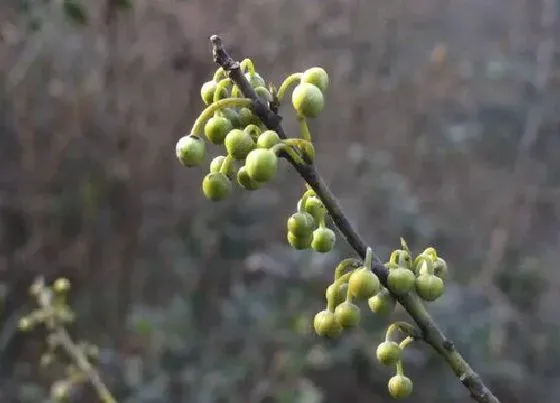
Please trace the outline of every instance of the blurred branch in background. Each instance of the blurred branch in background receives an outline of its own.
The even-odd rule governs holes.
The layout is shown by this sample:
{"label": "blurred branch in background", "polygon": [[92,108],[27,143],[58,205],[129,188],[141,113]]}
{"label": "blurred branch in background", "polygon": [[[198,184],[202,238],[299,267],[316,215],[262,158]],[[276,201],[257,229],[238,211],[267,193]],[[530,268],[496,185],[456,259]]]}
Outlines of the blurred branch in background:
{"label": "blurred branch in background", "polygon": [[42,355],[40,364],[44,367],[49,367],[60,361],[64,362],[66,357],[56,357],[61,349],[66,355],[70,362],[67,366],[67,378],[56,381],[51,388],[51,397],[56,401],[63,401],[73,394],[73,390],[82,386],[85,381],[89,382],[94,389],[101,402],[106,403],[117,403],[90,360],[98,354],[97,349],[87,343],[75,343],[66,329],[67,324],[74,320],[74,314],[70,306],[66,302],[66,297],[70,287],[70,282],[65,278],[59,278],[51,285],[46,285],[44,279],[39,277],[35,280],[30,289],[37,305],[35,309],[20,318],[19,323],[20,330],[27,332],[38,326],[44,326],[47,332],[47,339],[48,351]]}
{"label": "blurred branch in background", "polygon": [[[526,235],[532,212],[539,189],[540,176],[538,168],[530,171],[531,165],[535,162],[531,154],[531,149],[535,144],[542,125],[547,106],[547,94],[556,51],[555,38],[558,21],[558,2],[554,0],[542,0],[540,6],[541,10],[540,21],[540,40],[536,49],[535,74],[534,80],[529,83],[531,105],[527,111],[523,133],[517,148],[517,153],[509,186],[504,190],[508,192],[506,199],[508,203],[500,211],[497,225],[492,231],[486,259],[481,274],[476,279],[476,285],[493,287],[493,279],[497,272],[503,265],[504,255],[508,248],[512,231],[522,236]],[[529,180],[533,186],[528,191],[523,185],[524,179]],[[498,290],[492,290],[490,295],[501,292]]]}

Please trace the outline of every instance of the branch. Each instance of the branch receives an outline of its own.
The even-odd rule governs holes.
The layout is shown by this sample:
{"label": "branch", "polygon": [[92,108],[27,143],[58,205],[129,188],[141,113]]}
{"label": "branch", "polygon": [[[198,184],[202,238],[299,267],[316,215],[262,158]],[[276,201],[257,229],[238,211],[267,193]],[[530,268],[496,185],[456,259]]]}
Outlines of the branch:
{"label": "branch", "polygon": [[[115,403],[117,402],[102,379],[99,373],[90,362],[85,352],[74,342],[61,321],[56,315],[57,306],[53,303],[56,297],[52,289],[46,286],[42,277],[36,279],[32,289],[40,309],[49,314],[43,322],[46,327],[50,337],[52,337],[57,346],[66,352],[72,362],[86,377],[103,403]],[[25,323],[29,320],[25,318],[21,320]],[[27,328],[28,324],[22,327]]]}
{"label": "branch", "polygon": [[72,360],[78,367],[85,374],[101,400],[104,403],[116,403],[115,399],[112,395],[108,388],[101,378],[98,372],[91,364],[86,356],[74,342],[64,327],[58,326],[53,334],[61,347],[65,350]]}
{"label": "branch", "polygon": [[[421,301],[416,295],[410,293],[405,296],[392,295],[404,308],[416,323],[422,334],[422,340],[431,346],[449,365],[462,384],[468,389],[472,398],[476,401],[482,403],[500,403],[498,399],[484,383],[480,377],[455,348],[453,343],[447,339],[430,315]],[[338,201],[313,164],[298,164],[288,155],[283,155],[290,163],[321,200],[336,226],[350,245],[363,260],[366,255],[367,245],[349,221]],[[251,108],[268,129],[276,131],[280,138],[284,139],[288,138],[281,124],[282,118],[261,101],[240,69],[240,63],[234,60],[225,49],[219,36],[214,34],[210,38],[215,63],[224,69],[246,97],[252,100]],[[379,278],[383,285],[387,287],[387,269],[379,260],[372,265],[372,270]]]}

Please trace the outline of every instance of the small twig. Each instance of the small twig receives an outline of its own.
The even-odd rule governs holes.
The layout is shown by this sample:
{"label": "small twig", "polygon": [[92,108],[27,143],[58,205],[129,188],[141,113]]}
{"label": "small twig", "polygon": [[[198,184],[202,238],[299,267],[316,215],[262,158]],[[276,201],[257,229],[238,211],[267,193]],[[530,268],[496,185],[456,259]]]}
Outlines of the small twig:
{"label": "small twig", "polygon": [[85,373],[89,381],[96,391],[96,392],[103,403],[118,403],[112,395],[108,388],[102,380],[98,372],[91,364],[83,352],[75,344],[66,330],[62,327],[57,327],[53,333],[60,347],[62,347],[81,371]]}
{"label": "small twig", "polygon": [[[419,298],[412,293],[401,297],[393,295],[404,308],[415,322],[422,333],[422,339],[444,358],[459,379],[469,391],[472,398],[476,401],[482,403],[500,403],[498,399],[484,383],[478,374],[473,370],[465,359],[456,351],[452,342],[448,340],[432,318]],[[297,164],[288,156],[284,156],[313,190],[321,200],[336,226],[350,245],[363,260],[366,255],[367,245],[349,221],[338,201],[313,164]],[[224,69],[246,97],[253,101],[251,107],[254,113],[258,116],[268,129],[275,130],[282,139],[288,138],[281,124],[282,118],[261,101],[241,71],[239,63],[232,58],[225,49],[219,36],[214,34],[210,39],[215,62]],[[379,278],[383,285],[387,287],[387,269],[380,261],[373,263],[372,270]]]}
{"label": "small twig", "polygon": [[[69,356],[74,364],[86,375],[90,383],[103,403],[117,403],[117,401],[101,378],[97,370],[90,363],[86,355],[74,342],[65,328],[60,323],[53,326],[47,326],[58,346],[62,348]],[[44,288],[44,281],[41,277],[37,282],[41,289],[37,298],[37,302],[42,309],[51,310],[52,308],[53,294],[52,290]]]}

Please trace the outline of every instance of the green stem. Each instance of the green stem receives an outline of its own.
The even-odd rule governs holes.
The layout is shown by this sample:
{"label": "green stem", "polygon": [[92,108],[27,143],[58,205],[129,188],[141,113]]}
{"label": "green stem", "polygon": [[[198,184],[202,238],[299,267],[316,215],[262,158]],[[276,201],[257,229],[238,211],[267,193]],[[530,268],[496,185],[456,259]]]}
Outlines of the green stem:
{"label": "green stem", "polygon": [[277,98],[279,102],[282,102],[286,92],[290,87],[295,85],[299,83],[303,74],[300,72],[289,75],[284,81],[283,81],[277,93]]}
{"label": "green stem", "polygon": [[386,341],[394,340],[397,332],[401,333],[408,337],[412,337],[413,339],[417,338],[421,338],[421,336],[417,330],[414,326],[406,322],[402,321],[398,321],[391,324],[388,328],[386,334]]}
{"label": "green stem", "polygon": [[301,138],[305,140],[310,142],[312,141],[311,134],[308,127],[305,117],[297,115],[297,119],[299,123]]}
{"label": "green stem", "polygon": [[314,191],[313,190],[306,187],[307,190],[304,193],[300,199],[297,205],[297,211],[300,212],[304,211],[304,207],[307,200],[310,196],[314,195]]}
{"label": "green stem", "polygon": [[422,255],[424,255],[435,261],[437,258],[437,251],[432,247],[427,247],[422,253]]}
{"label": "green stem", "polygon": [[74,343],[67,332],[64,328],[59,328],[56,333],[56,337],[58,338],[60,344],[72,358],[74,362],[87,376],[102,402],[107,403],[116,403],[117,401],[113,396],[101,378],[99,374],[91,364],[85,355]]}
{"label": "green stem", "polygon": [[315,155],[315,151],[312,142],[301,138],[288,138],[282,141],[288,145],[292,146],[298,150],[303,159],[305,164],[312,165]]}
{"label": "green stem", "polygon": [[399,360],[396,364],[396,374],[399,376],[404,376],[403,360]]}
{"label": "green stem", "polygon": [[400,343],[399,344],[400,349],[403,350],[414,341],[414,338],[410,336],[408,336]]}
{"label": "green stem", "polygon": [[218,82],[223,78],[227,76],[227,74],[225,70],[221,67],[219,67],[216,71],[213,76],[213,80],[217,82]]}
{"label": "green stem", "polygon": [[305,161],[303,159],[294,148],[290,145],[286,143],[286,139],[282,142],[277,144],[272,147],[272,152],[273,150],[277,156],[283,153],[287,155],[289,160],[296,164],[305,165]]}
{"label": "green stem", "polygon": [[343,275],[344,271],[351,269],[353,270],[361,266],[361,262],[358,259],[354,258],[347,258],[343,260],[336,266],[334,279],[335,281]]}
{"label": "green stem", "polygon": [[255,74],[255,70],[254,63],[249,58],[246,58],[240,63],[240,67],[242,72],[247,72],[252,75],[253,74]]}
{"label": "green stem", "polygon": [[[79,348],[70,336],[66,329],[61,325],[57,324],[52,330],[51,334],[59,347],[60,347],[69,355],[73,362],[87,377],[90,383],[93,387],[101,401],[105,403],[115,403],[117,402],[106,385],[101,378],[99,373],[91,363],[83,350]],[[40,295],[37,301],[41,308],[45,309],[48,308],[53,309],[52,302],[52,292],[49,290],[42,290]]]}
{"label": "green stem", "polygon": [[395,334],[399,329],[397,324],[395,323],[393,323],[387,328],[385,340],[388,341],[392,341]]}
{"label": "green stem", "polygon": [[345,283],[347,283],[351,273],[346,273],[337,279],[334,283],[333,290],[333,294],[332,292],[331,297],[327,302],[327,307],[330,312],[334,312],[335,308],[335,299],[338,294],[341,285]]}
{"label": "green stem", "polygon": [[428,274],[434,274],[434,265],[432,261],[427,257],[423,255],[419,255],[416,260],[414,266],[416,274],[420,272],[420,269],[424,269]]}
{"label": "green stem", "polygon": [[247,98],[226,98],[213,103],[204,109],[194,123],[191,131],[191,135],[201,135],[203,131],[205,123],[212,117],[215,112],[224,108],[231,107],[249,107],[252,101]]}
{"label": "green stem", "polygon": [[408,252],[404,250],[399,250],[398,257],[398,262],[397,262],[400,267],[403,267],[410,268],[410,256]]}
{"label": "green stem", "polygon": [[400,237],[401,249],[405,250],[409,255],[411,254],[410,250],[408,246],[408,245],[403,237]]}
{"label": "green stem", "polygon": [[231,87],[232,81],[230,78],[225,78],[221,80],[220,80],[217,85],[214,94],[213,98],[213,102],[216,102],[221,99],[227,98],[227,96],[223,97],[222,96],[222,92],[223,90],[227,90],[230,85]]}
{"label": "green stem", "polygon": [[232,165],[234,162],[234,158],[230,155],[228,154],[222,164],[220,168],[220,173],[225,175],[228,176],[231,171],[232,167]]}
{"label": "green stem", "polygon": [[404,267],[409,268],[410,263],[409,260],[410,259],[408,251],[399,249],[400,250],[395,250],[391,253],[389,261],[389,265],[391,268],[396,267]]}
{"label": "green stem", "polygon": [[237,85],[234,85],[232,88],[231,96],[235,98],[243,97],[241,91]]}
{"label": "green stem", "polygon": [[389,263],[392,265],[398,265],[398,250],[393,250],[391,254],[389,259]]}

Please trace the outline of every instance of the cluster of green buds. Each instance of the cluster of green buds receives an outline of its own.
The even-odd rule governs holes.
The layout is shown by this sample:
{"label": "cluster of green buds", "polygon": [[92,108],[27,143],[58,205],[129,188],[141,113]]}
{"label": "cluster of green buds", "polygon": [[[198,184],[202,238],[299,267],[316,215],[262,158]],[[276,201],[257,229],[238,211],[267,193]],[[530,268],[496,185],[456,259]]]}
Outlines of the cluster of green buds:
{"label": "cluster of green buds", "polygon": [[386,264],[388,271],[387,284],[391,292],[395,295],[404,295],[413,291],[424,301],[430,302],[434,301],[443,295],[444,291],[444,282],[447,277],[448,270],[446,261],[437,255],[435,248],[429,247],[419,254],[412,260],[409,250],[404,240],[401,240],[402,248],[392,252],[389,260]]}
{"label": "cluster of green buds", "polygon": [[176,156],[182,165],[188,167],[201,166],[205,160],[207,152],[207,143],[221,147],[225,152],[213,158],[209,165],[209,171],[202,181],[202,191],[207,199],[217,202],[225,199],[232,193],[234,180],[243,189],[251,191],[257,190],[274,178],[278,170],[278,156],[282,153],[288,154],[295,162],[302,163],[310,163],[315,155],[306,119],[317,117],[324,107],[324,92],[328,86],[328,76],[324,69],[315,66],[303,72],[290,75],[277,90],[272,85],[266,86],[266,82],[256,70],[253,62],[249,58],[240,62],[240,69],[260,100],[269,107],[274,103],[280,105],[287,91],[295,84],[292,93],[292,104],[295,109],[301,130],[301,138],[281,139],[276,131],[268,129],[251,108],[253,102],[242,94],[238,86],[221,67],[216,70],[212,79],[202,85],[200,93],[202,101],[206,107],[196,120],[190,133],[179,139],[176,145]]}
{"label": "cluster of green buds", "polygon": [[[341,261],[335,269],[333,283],[329,285],[325,292],[326,308],[315,315],[313,323],[315,332],[320,336],[332,338],[337,337],[346,329],[357,326],[361,318],[361,311],[357,303],[366,300],[370,311],[381,316],[386,316],[394,311],[398,298],[414,291],[423,301],[434,301],[444,293],[444,281],[447,276],[447,265],[444,259],[438,256],[434,247],[429,247],[412,259],[409,249],[405,241],[401,238],[401,248],[393,251],[384,267],[388,269],[386,287],[382,285],[379,279],[372,271],[373,251],[368,247],[365,259],[348,258]],[[384,365],[396,367],[396,375],[389,380],[388,389],[391,396],[398,399],[406,397],[412,392],[413,385],[411,380],[405,376],[403,371],[402,352],[413,340],[414,326],[401,322],[391,324],[388,328],[385,341],[377,347],[377,360]],[[394,340],[397,329],[407,336],[402,342],[398,343]]]}
{"label": "cluster of green buds", "polygon": [[360,309],[356,303],[361,300],[370,300],[381,293],[382,287],[380,280],[371,270],[373,255],[372,248],[368,248],[366,257],[363,262],[356,258],[346,258],[337,265],[334,276],[334,282],[325,290],[326,308],[315,315],[313,323],[315,331],[319,336],[334,337],[339,336],[345,328],[352,328],[359,324],[361,317]]}
{"label": "cluster of green buds", "polygon": [[312,189],[308,188],[297,204],[297,210],[287,219],[287,240],[291,247],[298,250],[302,250],[310,248],[318,252],[326,253],[332,250],[335,244],[336,239],[336,235],[334,231],[326,226],[326,209],[322,202]]}
{"label": "cluster of green buds", "polygon": [[[288,76],[277,89],[272,85],[267,86],[249,58],[240,63],[241,72],[256,94],[260,102],[276,112],[288,91],[292,87],[291,101],[300,129],[300,138],[288,138],[266,126],[254,112],[256,101],[248,98],[243,94],[227,72],[220,67],[215,72],[212,79],[201,86],[201,97],[206,107],[196,120],[190,133],[177,141],[176,155],[181,164],[188,167],[200,166],[206,158],[206,142],[225,148],[225,154],[214,157],[209,165],[209,172],[202,181],[202,192],[211,201],[222,201],[232,193],[234,179],[242,189],[253,191],[260,188],[278,173],[278,156],[287,156],[296,166],[313,163],[314,149],[306,119],[318,117],[325,107],[325,92],[329,85],[329,77],[322,67],[314,67]],[[334,282],[325,290],[326,308],[315,315],[313,323],[317,335],[333,338],[341,335],[344,329],[355,327],[360,323],[361,313],[358,302],[365,301],[372,312],[381,316],[388,315],[394,311],[398,299],[412,292],[425,301],[434,301],[443,294],[447,265],[431,246],[413,258],[405,241],[401,239],[401,248],[393,251],[386,265],[387,277],[383,284],[373,271],[373,251],[368,247],[365,259],[348,258],[341,261],[335,269]],[[319,196],[308,186],[297,204],[297,210],[287,219],[287,242],[296,250],[310,249],[324,253],[332,251],[336,240],[335,232],[326,226],[327,209]],[[395,398],[402,398],[411,394],[413,386],[412,381],[403,374],[402,352],[413,339],[413,326],[400,322],[388,326],[386,340],[377,348],[377,358],[384,365],[395,366],[397,374],[388,381],[389,393]],[[394,339],[394,334],[399,328],[407,337],[398,344]]]}

